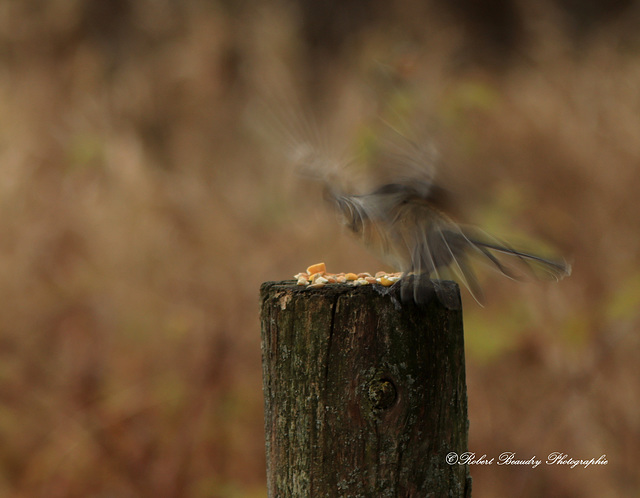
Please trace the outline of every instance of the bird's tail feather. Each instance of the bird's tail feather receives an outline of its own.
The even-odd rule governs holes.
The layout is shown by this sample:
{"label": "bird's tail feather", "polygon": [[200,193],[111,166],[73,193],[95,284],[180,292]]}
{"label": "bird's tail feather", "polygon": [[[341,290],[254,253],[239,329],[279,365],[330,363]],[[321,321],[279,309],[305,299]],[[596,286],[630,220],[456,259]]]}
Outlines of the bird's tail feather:
{"label": "bird's tail feather", "polygon": [[510,278],[517,280],[523,278],[509,264],[499,258],[494,252],[502,255],[513,256],[520,265],[538,278],[547,279],[558,281],[570,275],[572,270],[571,265],[564,260],[551,259],[527,252],[515,249],[507,244],[492,238],[485,234],[479,234],[480,230],[475,230],[473,234],[468,235],[467,239],[472,246],[504,275]]}

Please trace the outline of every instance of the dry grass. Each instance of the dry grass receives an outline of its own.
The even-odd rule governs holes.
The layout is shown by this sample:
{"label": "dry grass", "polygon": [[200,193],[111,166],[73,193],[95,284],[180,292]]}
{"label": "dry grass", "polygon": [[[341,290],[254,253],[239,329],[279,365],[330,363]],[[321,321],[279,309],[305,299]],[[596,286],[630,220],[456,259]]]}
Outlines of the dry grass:
{"label": "dry grass", "polygon": [[[265,73],[274,73],[270,57],[286,59],[296,70],[294,16],[280,5],[235,11],[213,2],[160,3],[120,1],[102,12],[98,2],[4,2],[0,2],[0,492],[1,496],[264,496],[263,426],[257,292],[261,281],[289,277],[317,260],[326,260],[330,271],[379,269],[375,260],[337,230],[311,191],[292,189],[284,166],[269,157],[252,133],[247,105]],[[466,197],[479,203],[467,217],[493,230],[537,235],[574,258],[574,275],[558,285],[514,284],[484,276],[489,304],[484,310],[465,302],[472,451],[494,455],[510,450],[525,458],[561,451],[577,459],[607,455],[610,464],[598,469],[473,467],[474,496],[631,496],[640,492],[635,463],[640,456],[638,337],[640,293],[640,204],[636,190],[640,184],[640,57],[636,50],[616,48],[616,32],[604,31],[576,57],[551,19],[534,18],[528,61],[501,73],[453,68],[449,62],[458,44],[457,30],[438,20],[413,50],[373,29],[347,66],[328,78],[357,110],[363,108],[373,60],[399,70],[401,94],[430,115],[444,156]]]}

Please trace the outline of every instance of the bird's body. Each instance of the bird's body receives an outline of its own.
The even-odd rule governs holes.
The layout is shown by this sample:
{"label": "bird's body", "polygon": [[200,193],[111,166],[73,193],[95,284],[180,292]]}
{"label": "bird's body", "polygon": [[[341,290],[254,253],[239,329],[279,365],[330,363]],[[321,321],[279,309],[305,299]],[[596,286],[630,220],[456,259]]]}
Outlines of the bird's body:
{"label": "bird's body", "polygon": [[510,264],[502,262],[499,255],[509,256],[527,266],[535,265],[543,271],[543,275],[558,280],[571,273],[570,266],[563,261],[555,261],[516,250],[475,228],[459,226],[439,209],[443,190],[419,179],[412,180],[404,178],[402,182],[384,184],[367,194],[351,195],[340,192],[330,185],[325,185],[325,196],[340,212],[348,229],[361,238],[364,244],[382,256],[386,262],[404,273],[405,278],[401,281],[403,300],[412,300],[418,303],[425,302],[432,291],[439,292],[439,282],[442,270],[449,269],[467,287],[476,300],[481,300],[481,291],[469,262],[469,255],[481,256],[508,278],[518,278]]}

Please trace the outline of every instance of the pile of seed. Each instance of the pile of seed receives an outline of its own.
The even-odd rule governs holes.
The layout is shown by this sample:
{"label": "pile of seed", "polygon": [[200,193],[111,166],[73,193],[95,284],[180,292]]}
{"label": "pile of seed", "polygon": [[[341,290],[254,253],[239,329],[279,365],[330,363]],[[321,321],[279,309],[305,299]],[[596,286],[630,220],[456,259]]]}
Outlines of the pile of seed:
{"label": "pile of seed", "polygon": [[328,284],[346,284],[356,286],[362,285],[377,284],[385,286],[391,286],[401,278],[402,273],[397,273],[377,272],[374,276],[368,273],[330,273],[326,271],[325,263],[318,263],[308,267],[306,271],[293,275],[297,281],[297,285],[309,288],[315,288],[322,287]]}

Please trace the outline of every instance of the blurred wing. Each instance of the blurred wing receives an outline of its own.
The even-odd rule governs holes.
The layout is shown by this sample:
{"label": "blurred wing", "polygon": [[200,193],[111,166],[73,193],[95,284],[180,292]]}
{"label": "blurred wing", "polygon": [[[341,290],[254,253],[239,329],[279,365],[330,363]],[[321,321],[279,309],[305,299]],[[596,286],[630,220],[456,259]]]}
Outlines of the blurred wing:
{"label": "blurred wing", "polygon": [[278,84],[267,84],[261,95],[248,104],[247,117],[252,128],[278,157],[285,159],[285,164],[293,169],[296,175],[309,179],[323,181],[328,177],[339,177],[344,166],[348,163],[346,154],[347,144],[339,134],[331,132],[333,127],[320,125],[310,105],[302,103],[299,96],[300,91],[295,86],[279,80]]}
{"label": "blurred wing", "polygon": [[538,279],[558,281],[570,275],[572,270],[571,265],[563,260],[547,258],[530,253],[514,249],[506,243],[476,228],[466,227],[463,230],[465,238],[469,241],[475,252],[502,274],[513,279],[521,279],[522,275],[517,268],[521,268]]}
{"label": "blurred wing", "polygon": [[439,292],[441,286],[439,282],[446,276],[452,276],[467,288],[474,299],[481,305],[483,297],[481,289],[470,262],[470,256],[483,261],[507,277],[513,279],[521,279],[523,275],[520,268],[537,278],[559,280],[571,274],[571,266],[564,261],[546,258],[533,254],[517,250],[478,229],[467,227],[462,228],[423,201],[407,203],[400,208],[394,228],[406,247],[410,256],[402,270],[406,274],[415,276],[402,284],[402,295],[404,300],[411,299],[419,303],[424,302],[435,291],[438,296],[442,298],[444,294]]}
{"label": "blurred wing", "polygon": [[420,195],[425,198],[429,195],[436,176],[439,158],[435,147],[427,136],[421,137],[410,137],[386,122],[387,133],[381,139],[381,147],[375,160],[387,174],[389,180],[395,183],[404,183],[420,189]]}
{"label": "blurred wing", "polygon": [[418,303],[426,303],[434,292],[444,302],[450,298],[450,293],[446,292],[441,282],[446,274],[451,274],[466,287],[477,302],[481,304],[482,292],[467,257],[469,242],[456,224],[447,218],[424,201],[409,202],[400,206],[394,229],[406,248],[409,256],[401,269],[404,273],[401,293],[403,301],[412,300]]}
{"label": "blurred wing", "polygon": [[387,221],[386,215],[381,205],[373,200],[371,195],[348,195],[339,191],[337,187],[329,182],[325,182],[325,198],[341,216],[343,224],[368,248],[381,257],[395,268],[399,268],[400,264],[393,256],[394,241],[392,240],[393,234]]}

